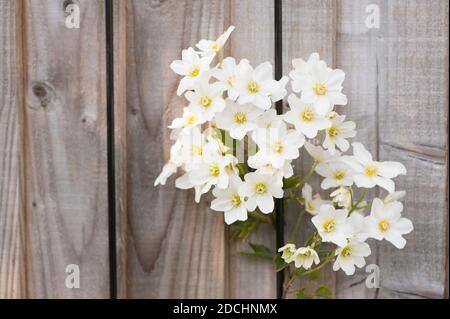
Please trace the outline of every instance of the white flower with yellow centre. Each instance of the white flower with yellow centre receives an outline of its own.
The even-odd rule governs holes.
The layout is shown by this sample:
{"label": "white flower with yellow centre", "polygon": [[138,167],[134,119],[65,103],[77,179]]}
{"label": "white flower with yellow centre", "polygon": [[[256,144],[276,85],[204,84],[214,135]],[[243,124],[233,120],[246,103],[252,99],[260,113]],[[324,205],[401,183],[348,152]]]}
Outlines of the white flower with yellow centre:
{"label": "white flower with yellow centre", "polygon": [[316,251],[312,248],[308,246],[309,247],[301,247],[296,250],[293,257],[294,263],[296,268],[303,268],[307,270],[308,269],[314,264],[319,265],[320,261],[319,257]]}
{"label": "white flower with yellow centre", "polygon": [[199,164],[204,162],[203,161],[204,148],[207,142],[205,134],[204,135],[199,127],[194,127],[191,129],[182,131],[178,139],[181,145],[180,155],[178,156],[179,160],[183,163],[185,170],[189,170]]}
{"label": "white flower with yellow centre", "polygon": [[178,129],[187,129],[203,124],[205,121],[201,116],[191,112],[186,106],[183,110],[183,116],[180,118],[175,118],[172,122],[170,126],[168,126],[169,128],[177,130]]}
{"label": "white flower with yellow centre", "polygon": [[325,63],[324,61],[320,61],[320,57],[318,53],[311,53],[307,61],[300,58],[292,60],[293,70],[289,74],[293,81],[292,84],[294,91],[300,91],[300,83],[304,78],[304,76],[311,76],[313,67],[318,63]]}
{"label": "white flower with yellow centre", "polygon": [[299,148],[303,145],[305,140],[303,135],[294,130],[287,130],[285,124],[281,124],[278,128],[262,129],[257,129],[252,136],[255,142],[259,146],[259,151],[254,156],[259,157],[260,161],[271,165],[275,168],[282,168],[286,160],[292,160],[299,157]]}
{"label": "white flower with yellow centre", "polygon": [[261,212],[265,214],[271,213],[274,208],[274,198],[283,198],[283,192],[282,185],[279,184],[276,177],[266,174],[261,174],[254,172],[248,173],[244,176],[245,182],[240,189],[240,194],[248,198],[247,201],[247,207],[249,211],[253,211],[258,207]]}
{"label": "white flower with yellow centre", "polygon": [[331,199],[332,197],[332,202],[341,208],[350,209],[352,205],[352,196],[351,189],[347,187],[343,187],[341,186],[330,194]]}
{"label": "white flower with yellow centre", "polygon": [[202,57],[192,48],[187,49],[182,51],[182,60],[177,60],[172,62],[170,66],[173,71],[178,74],[184,76],[181,80],[178,87],[177,91],[177,95],[181,95],[187,90],[194,89],[195,84],[198,79],[203,76],[204,73],[210,69],[210,63],[214,57],[213,55],[209,55]]}
{"label": "white flower with yellow centre", "polygon": [[251,104],[240,105],[230,100],[226,100],[226,107],[223,112],[216,114],[215,118],[218,129],[219,128],[227,130],[232,138],[239,140],[242,140],[247,133],[257,128],[256,120],[263,112],[261,109],[257,108]]}
{"label": "white flower with yellow centre", "polygon": [[323,200],[320,195],[319,193],[318,193],[313,196],[312,192],[312,188],[309,184],[305,183],[302,189],[302,198],[304,203],[305,209],[307,212],[313,215],[317,215],[319,212],[322,205],[330,204],[332,203],[328,200]]}
{"label": "white flower with yellow centre", "polygon": [[311,144],[310,142],[305,142],[304,146],[308,153],[315,161],[319,163],[319,165],[328,163],[336,161],[340,159],[340,152],[336,152],[336,153],[332,155],[326,150],[325,150],[320,146]]}
{"label": "white flower with yellow centre", "polygon": [[290,263],[294,260],[295,254],[295,253],[297,250],[296,246],[293,244],[289,243],[278,249],[278,252],[282,253],[281,257],[285,262],[286,263]]}
{"label": "white flower with yellow centre", "polygon": [[196,45],[197,48],[201,51],[200,54],[203,55],[213,55],[213,56],[223,48],[226,42],[231,34],[235,28],[234,26],[230,26],[217,40],[207,40],[203,39],[199,41]]}
{"label": "white flower with yellow centre", "polygon": [[333,270],[336,271],[340,269],[344,271],[346,275],[352,275],[355,273],[356,267],[361,268],[366,264],[365,257],[368,257],[371,253],[371,249],[367,243],[361,242],[355,240],[351,240],[343,246],[337,248],[335,253],[336,259],[333,265]]}
{"label": "white flower with yellow centre", "polygon": [[245,198],[238,192],[243,183],[239,176],[231,175],[229,180],[229,184],[226,189],[222,189],[215,187],[212,192],[215,198],[211,203],[211,209],[217,211],[224,212],[224,216],[225,222],[229,225],[237,221],[244,221],[248,218]]}
{"label": "white flower with yellow centre", "polygon": [[222,95],[224,90],[224,86],[220,82],[216,82],[211,84],[208,83],[208,79],[209,78],[205,77],[200,79],[195,83],[194,87],[194,91],[190,91],[186,92],[185,96],[190,103],[189,106],[189,110],[193,113],[205,120],[210,121],[214,117],[215,113],[223,111],[225,107],[225,101]]}
{"label": "white flower with yellow centre", "polygon": [[324,148],[328,150],[331,154],[335,154],[336,145],[342,152],[346,152],[349,149],[350,145],[346,138],[351,138],[356,136],[356,132],[355,130],[356,124],[351,121],[344,122],[345,118],[345,114],[341,116],[337,115],[331,119],[331,126],[326,129],[325,138],[323,144]]}
{"label": "white flower with yellow centre", "polygon": [[325,190],[331,188],[343,186],[351,186],[353,183],[353,172],[349,166],[341,162],[335,161],[337,162],[331,162],[321,165],[316,168],[316,172],[324,178],[321,184],[321,188]]}
{"label": "white flower with yellow centre", "polygon": [[317,113],[323,116],[332,110],[334,105],[347,105],[347,98],[342,92],[342,84],[345,78],[345,73],[341,70],[328,68],[323,61],[314,61],[310,62],[312,63],[307,65],[304,72],[295,72],[290,74],[293,79],[292,84],[293,91],[297,93],[301,92],[301,98],[302,102],[313,105]]}
{"label": "white flower with yellow centre", "polygon": [[389,161],[381,162],[373,161],[372,156],[361,143],[353,143],[353,156],[343,156],[342,160],[352,168],[354,172],[353,178],[355,183],[358,187],[368,188],[372,188],[377,185],[385,189],[391,193],[395,191],[395,184],[391,179],[396,177],[399,175],[406,175],[406,169],[402,163]]}
{"label": "white flower with yellow centre", "polygon": [[403,205],[400,202],[396,201],[385,203],[379,198],[375,198],[372,203],[371,212],[370,216],[366,217],[366,221],[370,237],[379,240],[385,239],[393,244],[397,248],[402,249],[406,245],[406,241],[402,236],[413,231],[413,224],[409,219],[400,217],[403,209]]}
{"label": "white flower with yellow centre", "polygon": [[331,242],[339,246],[346,246],[347,240],[351,235],[352,230],[350,225],[347,221],[348,210],[342,209],[336,209],[331,205],[324,204],[320,208],[319,213],[311,219],[318,232],[321,237],[323,242]]}
{"label": "white flower with yellow centre", "polygon": [[243,104],[251,103],[261,109],[266,110],[270,108],[272,104],[271,97],[279,88],[279,84],[273,78],[273,70],[272,66],[268,61],[259,65],[254,69],[249,64],[242,67],[236,80],[236,88],[239,93],[238,103],[242,105]]}
{"label": "white flower with yellow centre", "polygon": [[248,60],[244,59],[241,60],[237,66],[235,59],[231,57],[227,57],[222,61],[221,65],[211,70],[211,75],[219,81],[226,87],[228,98],[234,101],[236,100],[239,94],[236,88],[236,81],[237,77],[244,65],[249,65]]}
{"label": "white flower with yellow centre", "polygon": [[302,103],[298,97],[294,94],[290,94],[288,98],[288,102],[291,110],[284,114],[284,119],[287,123],[291,123],[295,126],[296,130],[300,132],[309,138],[313,138],[317,136],[318,131],[325,129],[331,126],[331,121],[327,119],[322,115],[318,114],[313,106]]}

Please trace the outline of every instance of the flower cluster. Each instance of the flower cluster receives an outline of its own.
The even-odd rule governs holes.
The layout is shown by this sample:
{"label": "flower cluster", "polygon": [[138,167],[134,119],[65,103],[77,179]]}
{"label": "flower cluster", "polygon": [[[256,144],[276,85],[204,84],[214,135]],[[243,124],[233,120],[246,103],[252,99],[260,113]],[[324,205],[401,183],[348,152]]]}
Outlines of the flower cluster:
{"label": "flower cluster", "polygon": [[[182,77],[177,90],[177,95],[184,95],[187,103],[180,118],[176,118],[169,127],[173,130],[171,136],[175,141],[170,150],[170,158],[155,181],[155,185],[162,184],[180,169],[182,173],[175,182],[177,188],[195,190],[195,199],[198,203],[202,195],[212,190],[214,199],[211,203],[211,210],[224,212],[225,223],[246,222],[253,213],[262,218],[274,211],[274,198],[296,199],[301,205],[301,211],[313,215],[311,220],[317,231],[299,249],[292,240],[278,250],[286,266],[294,262],[295,268],[307,270],[316,265],[334,261],[333,270],[341,269],[348,275],[355,273],[355,267],[362,267],[371,252],[366,240],[372,238],[379,240],[385,239],[398,248],[404,248],[406,241],[402,236],[412,231],[412,221],[401,217],[403,206],[399,201],[406,193],[395,191],[394,177],[406,174],[406,169],[401,163],[375,161],[370,153],[361,143],[347,141],[356,136],[356,124],[336,112],[335,106],[347,105],[347,98],[342,92],[345,75],[342,70],[331,68],[314,52],[307,61],[298,58],[292,61],[293,71],[278,81],[274,79],[272,66],[268,61],[253,67],[247,59],[237,61],[231,57],[224,58],[222,49],[235,27],[231,27],[215,41],[202,40],[195,46],[182,51],[182,59],[172,62],[171,69]],[[314,161],[311,171],[302,178],[294,176],[293,161],[299,158],[303,146]],[[368,205],[364,200],[367,190],[379,186],[389,193],[385,199],[374,198],[368,216],[362,214]],[[319,194],[313,195],[313,188],[306,182],[313,173],[323,178],[320,187],[330,192],[330,199],[323,199]],[[278,115],[273,107],[275,102],[286,98],[290,109],[283,115]],[[324,253],[316,249],[323,244],[331,247]],[[287,85],[290,80],[293,93],[288,96]],[[356,188],[361,188],[360,197],[355,198]],[[344,155],[352,145],[353,155]]]}

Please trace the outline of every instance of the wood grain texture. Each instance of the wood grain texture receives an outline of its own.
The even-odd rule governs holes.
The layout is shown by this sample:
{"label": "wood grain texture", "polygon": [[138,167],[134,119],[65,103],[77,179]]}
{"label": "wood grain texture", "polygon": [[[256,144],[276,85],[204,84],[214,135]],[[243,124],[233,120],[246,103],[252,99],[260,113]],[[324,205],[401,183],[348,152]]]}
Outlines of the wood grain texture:
{"label": "wood grain texture", "polygon": [[223,217],[209,210],[209,199],[204,195],[200,204],[195,204],[193,192],[176,189],[172,178],[164,187],[153,188],[153,183],[168,158],[171,144],[167,127],[174,118],[181,115],[183,106],[187,105],[185,98],[176,96],[176,88],[180,78],[170,70],[169,65],[172,61],[180,58],[182,49],[193,46],[202,38],[215,38],[224,31],[225,3],[221,1],[138,1],[127,1],[127,57],[128,155],[128,205],[127,296],[131,298],[206,298],[219,298],[225,296],[225,245]]}
{"label": "wood grain texture", "polygon": [[[335,18],[336,10],[336,1],[331,0],[319,1],[309,1],[285,0],[283,3],[283,50],[284,54],[283,59],[283,73],[288,74],[292,69],[292,59],[300,58],[307,60],[310,54],[314,52],[318,52],[321,58],[331,67],[336,67],[336,48],[335,44],[336,22]],[[319,285],[326,285],[334,291],[335,283],[335,275],[328,265],[322,272],[323,275],[321,279],[313,283],[308,283],[308,280],[300,280],[298,287],[307,287],[307,292],[313,292],[315,287]],[[294,170],[297,175],[303,176],[309,171],[313,164],[313,162],[304,148],[302,148],[300,154],[300,158],[293,163],[295,167]],[[296,242],[300,245],[308,238],[315,229],[311,221],[311,217],[307,212],[303,219],[302,224]],[[300,212],[300,208],[296,203],[292,203],[287,207],[285,233],[286,240],[296,220],[297,216]],[[320,192],[320,178],[314,174],[308,183],[313,187],[314,192]],[[288,87],[289,94],[292,92],[290,83]],[[286,104],[285,109],[290,109]],[[289,298],[296,295],[290,294]]]}
{"label": "wood grain texture", "polygon": [[22,176],[23,172],[22,145],[21,93],[21,30],[18,18],[20,5],[14,1],[1,0],[0,5],[0,118],[0,299],[9,298],[26,298],[25,242],[24,223],[25,217],[23,207],[23,191]]}
{"label": "wood grain texture", "polygon": [[[70,29],[65,26],[65,7],[70,1],[42,1],[30,0],[24,2],[23,22],[25,30],[25,123],[24,128],[26,157],[25,174],[27,225],[27,272],[28,294],[30,298],[109,298],[108,240],[107,227],[106,118],[104,1],[76,1],[80,8],[81,24],[79,29]],[[79,265],[81,284],[80,289],[69,289],[65,287],[66,269],[67,264]]]}
{"label": "wood grain texture", "polygon": [[[274,65],[274,0],[253,0],[239,1],[231,1],[229,14],[230,24],[235,25],[236,29],[230,39],[229,52],[237,61],[243,58],[248,59],[253,66],[269,60]],[[276,274],[272,263],[236,255],[237,251],[245,251],[249,250],[248,244],[241,242],[230,242],[229,247],[229,272],[228,281],[230,298],[276,298]],[[251,235],[247,241],[265,245],[275,251],[275,231],[271,226],[263,225]]]}

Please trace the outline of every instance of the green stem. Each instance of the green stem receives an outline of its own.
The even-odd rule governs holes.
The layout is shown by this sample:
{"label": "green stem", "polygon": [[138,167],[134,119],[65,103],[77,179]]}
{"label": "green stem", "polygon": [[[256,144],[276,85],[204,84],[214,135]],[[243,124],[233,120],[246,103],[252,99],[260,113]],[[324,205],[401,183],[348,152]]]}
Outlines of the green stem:
{"label": "green stem", "polygon": [[271,224],[272,224],[272,222],[270,218],[259,213],[255,211],[253,211],[248,213],[249,215],[259,220],[264,223]]}
{"label": "green stem", "polygon": [[360,195],[356,203],[352,205],[351,209],[349,211],[349,215],[357,209],[359,209],[359,204],[362,202],[366,195],[368,191],[368,189],[364,189]]}
{"label": "green stem", "polygon": [[293,242],[295,235],[298,231],[301,224],[301,222],[305,213],[305,209],[302,209],[300,213],[298,215],[295,224],[290,233],[288,238],[288,242]]}
{"label": "green stem", "polygon": [[329,263],[334,259],[334,251],[332,251],[330,256],[321,264],[318,266],[314,268],[309,269],[309,270],[302,273],[301,272],[301,276],[304,276],[314,272],[321,269]]}
{"label": "green stem", "polygon": [[317,167],[319,163],[320,162],[315,161],[309,172],[300,180],[297,187],[301,187],[300,186],[307,182],[314,172]]}

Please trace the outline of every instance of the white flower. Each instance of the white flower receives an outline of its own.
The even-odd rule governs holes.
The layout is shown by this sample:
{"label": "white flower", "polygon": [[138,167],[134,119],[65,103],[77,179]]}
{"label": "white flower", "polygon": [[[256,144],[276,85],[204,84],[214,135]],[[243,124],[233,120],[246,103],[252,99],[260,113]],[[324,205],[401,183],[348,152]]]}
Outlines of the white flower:
{"label": "white flower", "polygon": [[282,116],[277,114],[275,109],[270,109],[266,111],[257,119],[257,122],[258,128],[277,128],[281,125],[282,121]]}
{"label": "white flower", "polygon": [[398,191],[388,194],[383,200],[384,203],[388,203],[400,200],[401,199],[406,196],[406,191],[402,190],[404,191]]}
{"label": "white flower", "polygon": [[292,94],[288,98],[288,102],[291,109],[283,117],[285,121],[294,125],[297,130],[305,135],[309,138],[313,138],[317,136],[318,131],[325,129],[331,126],[331,122],[323,116],[318,114],[313,106],[302,103],[296,95]]}
{"label": "white flower", "polygon": [[318,53],[313,53],[309,56],[308,61],[304,61],[304,60],[300,58],[292,60],[292,64],[294,68],[289,75],[293,80],[292,85],[294,92],[299,92],[301,89],[301,82],[304,78],[304,76],[312,75],[312,70],[314,66],[318,63],[325,63],[322,61],[320,61],[320,57]]}
{"label": "white flower", "polygon": [[317,215],[320,211],[320,207],[325,204],[331,204],[331,202],[327,200],[323,200],[320,195],[320,194],[317,193],[313,198],[312,193],[312,188],[309,184],[305,183],[302,189],[302,195],[304,202],[305,210],[309,213],[313,215]]}
{"label": "white flower", "polygon": [[179,129],[190,128],[199,125],[203,124],[205,121],[202,117],[193,113],[186,107],[183,110],[183,116],[180,118],[175,118],[172,122],[170,126],[168,126],[169,128],[174,129]]}
{"label": "white flower", "polygon": [[208,84],[208,77],[203,77],[196,82],[194,86],[194,91],[190,91],[186,92],[185,96],[190,103],[189,106],[189,110],[193,113],[203,118],[204,120],[209,121],[213,118],[215,113],[223,111],[225,107],[225,102],[222,96],[224,89],[223,85],[219,82]]}
{"label": "white flower", "polygon": [[351,186],[353,183],[353,179],[352,177],[353,173],[349,166],[341,162],[335,161],[337,162],[330,162],[322,165],[318,165],[315,171],[325,179],[321,183],[321,188],[325,190],[331,188],[342,186]]}
{"label": "white flower", "polygon": [[287,92],[286,86],[289,81],[289,78],[285,76],[284,76],[278,81],[276,81],[276,84],[274,89],[270,97],[271,97],[272,102],[276,102],[283,99],[286,96]]}
{"label": "white flower", "polygon": [[170,153],[170,157],[168,162],[164,165],[162,170],[160,174],[156,179],[153,186],[161,185],[165,185],[168,178],[176,172],[178,168],[183,164],[182,151],[182,147],[183,145],[180,139],[171,146]]}
{"label": "white flower", "polygon": [[355,211],[351,213],[351,215],[347,218],[347,222],[351,225],[352,229],[352,234],[351,238],[353,238],[360,242],[364,242],[369,236],[369,234],[367,230],[367,225],[366,220],[364,216],[358,212]]}
{"label": "white flower", "polygon": [[224,129],[228,131],[230,136],[235,139],[239,140],[243,139],[247,132],[251,131],[257,128],[256,119],[261,115],[263,111],[250,104],[239,105],[234,102],[230,100],[226,100],[226,107],[223,112],[217,113],[215,117],[218,128]]}
{"label": "white flower", "polygon": [[211,70],[211,75],[225,85],[227,92],[228,98],[234,101],[238,98],[239,93],[236,89],[235,82],[237,77],[244,65],[249,65],[248,60],[244,59],[241,60],[237,66],[235,59],[231,57],[228,57],[223,60],[221,65]]}
{"label": "white flower", "polygon": [[321,205],[319,214],[313,217],[312,221],[322,239],[323,242],[332,242],[339,246],[345,246],[347,242],[347,238],[351,237],[351,227],[346,220],[347,218],[348,211],[344,209],[340,209],[336,210],[332,205]]}
{"label": "white flower", "polygon": [[355,183],[358,187],[372,188],[378,185],[391,193],[395,191],[395,185],[391,178],[394,178],[401,174],[402,175],[406,175],[406,169],[401,163],[389,161],[381,162],[373,161],[372,156],[361,143],[353,143],[353,156],[343,156],[342,159],[346,164],[350,165],[354,172],[353,178]]}
{"label": "white flower", "polygon": [[370,237],[379,240],[385,239],[393,244],[397,248],[401,249],[406,245],[406,240],[401,236],[410,233],[413,229],[413,224],[409,219],[400,217],[404,206],[399,202],[395,201],[387,203],[383,203],[382,199],[376,198],[373,201],[370,216],[366,217],[366,220]]}
{"label": "white flower", "polygon": [[336,69],[333,70],[327,67],[325,63],[321,62],[312,64],[310,74],[302,75],[299,74],[293,82],[293,91],[297,93],[301,91],[301,101],[307,104],[312,104],[315,108],[318,114],[324,115],[330,111],[334,105],[347,105],[347,97],[341,93],[342,89],[342,84],[345,78],[345,74],[342,70]]}
{"label": "white flower", "polygon": [[350,209],[352,205],[352,194],[350,188],[341,186],[330,194],[333,203],[342,208]]}
{"label": "white flower", "polygon": [[178,74],[184,76],[181,80],[178,87],[177,91],[177,95],[181,95],[184,91],[189,90],[194,88],[194,85],[198,78],[200,78],[205,72],[209,70],[211,62],[214,56],[210,55],[200,58],[197,52],[195,52],[193,48],[189,48],[182,51],[182,60],[177,60],[172,62],[170,66],[173,71]]}
{"label": "white flower", "polygon": [[246,204],[244,199],[239,193],[239,189],[243,183],[239,176],[233,175],[230,176],[228,188],[224,189],[220,189],[215,187],[212,192],[216,198],[211,202],[211,209],[224,212],[224,217],[225,221],[228,225],[233,223],[236,221],[244,221],[248,219]]}
{"label": "white flower", "polygon": [[194,127],[191,129],[182,131],[181,135],[180,135],[178,140],[181,146],[180,154],[175,157],[184,164],[186,170],[190,170],[190,168],[198,164],[203,162],[204,147],[206,143],[206,137],[201,131],[200,127]]}
{"label": "white flower", "polygon": [[254,155],[263,159],[266,163],[270,164],[275,168],[279,168],[283,167],[285,161],[295,159],[299,157],[299,149],[304,143],[304,136],[294,130],[287,130],[285,125],[281,125],[277,128],[263,129],[257,129],[253,135],[255,142],[259,147],[259,151]]}
{"label": "white flower", "polygon": [[346,152],[349,148],[349,142],[345,139],[350,138],[357,136],[355,130],[356,124],[351,121],[344,122],[345,118],[345,115],[340,116],[338,115],[331,118],[331,126],[326,129],[326,135],[323,144],[324,148],[328,150],[331,154],[335,154],[335,147],[337,146],[342,152]]}
{"label": "white flower", "polygon": [[295,245],[293,244],[287,244],[282,247],[278,249],[278,252],[281,252],[282,254],[281,258],[286,262],[284,263],[289,263],[293,261],[296,250],[297,250]]}
{"label": "white flower", "polygon": [[307,270],[307,269],[311,268],[312,264],[319,264],[320,262],[319,256],[315,250],[308,246],[309,247],[301,247],[297,249],[294,255],[294,260],[295,266],[296,268],[300,268],[302,267]]}
{"label": "white flower", "polygon": [[243,196],[247,197],[247,208],[251,211],[255,210],[257,206],[263,214],[267,214],[273,211],[274,207],[274,202],[273,197],[278,198],[283,198],[283,190],[281,185],[277,181],[275,176],[253,172],[252,173],[248,173],[244,176],[245,182],[241,187],[240,192]]}
{"label": "white flower", "polygon": [[202,55],[208,55],[212,54],[213,56],[222,49],[224,45],[228,39],[230,35],[235,28],[234,26],[230,26],[216,41],[201,39],[196,45],[196,47],[200,50]]}
{"label": "white flower", "polygon": [[333,270],[336,271],[340,269],[344,271],[346,275],[353,275],[355,272],[355,267],[362,268],[366,263],[364,258],[369,256],[371,253],[370,247],[367,243],[359,242],[355,240],[351,240],[346,244],[341,247],[337,248],[335,255],[337,256],[336,260],[333,265]]}
{"label": "white flower", "polygon": [[249,65],[243,65],[242,70],[240,70],[239,75],[236,80],[236,88],[239,92],[239,96],[238,100],[239,104],[243,104],[252,103],[256,106],[264,110],[270,109],[272,102],[270,96],[280,87],[273,77],[272,65],[268,62],[266,62],[261,64],[254,69]]}

